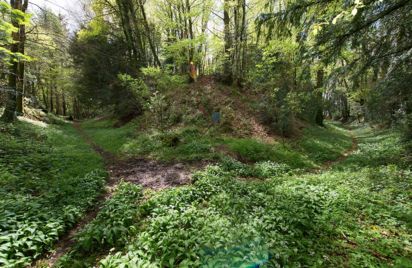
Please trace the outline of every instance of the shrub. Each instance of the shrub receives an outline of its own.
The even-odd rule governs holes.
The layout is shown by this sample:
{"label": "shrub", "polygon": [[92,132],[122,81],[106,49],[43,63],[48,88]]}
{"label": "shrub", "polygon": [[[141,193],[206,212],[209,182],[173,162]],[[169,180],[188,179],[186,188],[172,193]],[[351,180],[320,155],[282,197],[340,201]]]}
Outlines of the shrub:
{"label": "shrub", "polygon": [[118,83],[116,89],[118,91],[115,98],[116,99],[115,106],[115,113],[120,119],[123,123],[127,123],[133,119],[137,116],[142,114],[146,108],[148,101],[150,95],[149,90],[144,81],[138,78],[134,78],[129,75],[125,74],[118,74]]}
{"label": "shrub", "polygon": [[274,158],[275,154],[273,149],[271,145],[262,143],[258,141],[251,139],[239,139],[237,140],[233,140],[229,141],[229,146],[231,150],[237,154],[240,160],[247,162],[254,162],[270,160]]}

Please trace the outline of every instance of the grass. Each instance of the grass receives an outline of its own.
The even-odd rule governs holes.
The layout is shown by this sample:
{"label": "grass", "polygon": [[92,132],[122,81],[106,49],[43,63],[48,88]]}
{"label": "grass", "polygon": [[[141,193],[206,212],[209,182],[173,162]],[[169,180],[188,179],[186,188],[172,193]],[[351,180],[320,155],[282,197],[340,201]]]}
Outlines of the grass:
{"label": "grass", "polygon": [[92,151],[88,145],[81,140],[70,124],[53,125],[43,128],[22,122],[12,125],[0,124],[0,267],[23,267],[29,264],[32,260],[51,248],[54,242],[69,228],[75,224],[92,204],[104,185],[105,175],[101,158]]}
{"label": "grass", "polygon": [[338,159],[344,151],[348,150],[352,145],[352,137],[348,130],[342,127],[342,125],[332,122],[327,122],[325,128],[321,127],[309,127],[304,129],[303,138],[300,139],[297,144],[297,149],[302,153],[316,165],[320,165],[325,162]]}
{"label": "grass", "polygon": [[[330,122],[326,128],[308,127],[299,139],[282,143],[265,143],[257,140],[224,136],[214,129],[207,133],[197,128],[182,128],[164,132],[137,132],[137,122],[113,130],[111,121],[92,121],[83,123],[83,128],[104,148],[125,157],[143,156],[166,161],[186,161],[213,160],[215,164],[193,175],[193,185],[142,194],[142,187],[121,182],[112,198],[106,201],[95,219],[76,235],[76,242],[71,251],[58,262],[59,267],[294,267],[411,267],[412,263],[412,209],[412,173],[408,155],[402,145],[399,133],[390,130],[380,131],[367,127],[356,128],[352,132],[358,139],[358,149],[347,158],[322,173],[305,172],[326,162],[336,160],[353,145],[350,132]],[[100,191],[104,180],[101,160],[81,141],[72,127],[64,124],[43,129],[20,123],[15,126],[1,126],[2,151],[8,155],[0,158],[1,179],[0,218],[0,237],[0,258],[3,266],[23,266],[35,257],[49,249],[53,242],[78,219]]]}
{"label": "grass", "polygon": [[[301,169],[309,169],[340,158],[343,152],[352,147],[352,138],[349,132],[338,125],[328,124],[326,128],[311,127],[305,130],[300,139],[286,143],[271,144],[251,139],[243,139],[211,134],[206,135],[196,128],[187,128],[166,132],[155,132],[138,134],[120,147],[122,154],[148,156],[163,160],[177,159],[183,161],[214,159],[216,164],[194,175],[193,185],[149,194],[144,201],[133,207],[123,204],[135,221],[128,228],[127,235],[116,239],[125,245],[117,246],[115,242],[109,255],[107,249],[94,251],[86,266],[115,267],[257,267],[311,266],[318,267],[378,267],[383,266],[410,267],[412,255],[411,238],[411,222],[412,173],[398,134],[393,131],[375,131],[367,126],[353,131],[359,142],[359,148],[348,158],[320,174],[304,173]],[[85,258],[72,253],[67,256],[68,263],[62,262],[62,267],[71,267]],[[223,145],[228,151],[221,152],[213,149]],[[261,180],[238,179],[252,176]],[[98,247],[104,247],[104,242],[95,242]],[[139,202],[140,198],[134,198],[132,203]]]}
{"label": "grass", "polygon": [[321,165],[325,162],[335,160],[340,157],[343,152],[351,147],[353,141],[347,130],[333,124],[327,124],[326,128],[311,126],[304,131],[303,136],[296,141],[272,144],[249,138],[241,138],[231,137],[223,134],[216,128],[205,130],[194,127],[185,127],[161,132],[155,130],[143,132],[139,132],[137,123],[131,123],[121,128],[112,128],[114,121],[88,121],[81,125],[97,144],[109,151],[128,157],[146,157],[168,162],[219,161],[228,155],[246,163],[252,163],[268,161],[284,163],[294,168],[311,168]]}
{"label": "grass", "polygon": [[[408,267],[412,266],[411,224],[412,171],[404,159],[404,151],[399,141],[399,134],[392,132],[371,132],[371,129],[364,128],[354,132],[360,136],[359,148],[354,154],[334,168],[321,174],[280,172],[262,172],[263,181],[238,180],[239,172],[243,166],[236,161],[209,167],[195,175],[193,186],[171,189],[154,194],[146,202],[135,208],[136,222],[132,228],[137,231],[130,237],[126,246],[120,247],[98,263],[102,267],[257,267],[385,267]],[[267,165],[255,164],[255,170],[281,171],[282,165],[269,169]],[[305,141],[307,148],[313,148],[312,142]],[[381,155],[388,146],[391,153]],[[310,132],[314,137],[320,132]],[[344,138],[342,144],[348,143]]]}
{"label": "grass", "polygon": [[116,128],[112,127],[115,125],[115,120],[108,119],[110,120],[90,120],[85,122],[81,125],[87,134],[92,138],[94,142],[108,151],[115,154],[118,153],[123,145],[133,138],[136,131],[136,126],[134,122],[132,122],[121,127]]}

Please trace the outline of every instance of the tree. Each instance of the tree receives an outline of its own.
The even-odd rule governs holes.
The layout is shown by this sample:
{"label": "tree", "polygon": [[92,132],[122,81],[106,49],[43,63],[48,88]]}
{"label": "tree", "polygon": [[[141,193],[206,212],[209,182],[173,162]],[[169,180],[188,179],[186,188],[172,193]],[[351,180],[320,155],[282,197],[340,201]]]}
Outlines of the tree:
{"label": "tree", "polygon": [[241,87],[244,79],[245,69],[246,68],[245,64],[247,48],[247,19],[246,0],[225,0],[223,6],[224,41],[224,48],[223,79],[225,83],[230,85],[234,83]]}
{"label": "tree", "polygon": [[[399,117],[407,118],[410,95],[406,92],[401,93],[393,88],[383,91],[384,85],[388,86],[387,81],[393,78],[398,79],[407,79],[412,69],[410,59],[412,48],[410,40],[412,33],[412,2],[407,0],[383,1],[376,0],[366,1],[332,1],[328,0],[318,1],[309,0],[301,1],[294,0],[284,1],[272,1],[267,1],[268,6],[281,6],[275,10],[261,14],[258,21],[268,29],[267,36],[289,36],[292,28],[298,31],[297,39],[300,43],[302,59],[312,62],[321,61],[329,70],[325,79],[326,90],[330,97],[330,92],[335,91],[346,94],[342,97],[343,103],[348,100],[352,102],[353,106],[361,105],[364,116],[369,119],[384,122],[392,122],[401,121]],[[348,105],[344,104],[341,111],[342,116],[345,120],[348,115]],[[344,82],[345,91],[336,90]],[[390,105],[386,105],[388,99],[392,100]]]}
{"label": "tree", "polygon": [[2,120],[6,122],[13,122],[15,119],[15,115],[16,111],[22,113],[22,104],[24,80],[24,62],[27,58],[23,57],[24,53],[25,31],[25,26],[28,22],[29,17],[25,14],[28,4],[28,0],[10,0],[10,8],[2,3],[2,12],[10,11],[10,17],[11,25],[2,23],[7,35],[11,33],[12,37],[11,47],[9,51],[6,48],[1,51],[8,55],[5,57],[10,59],[8,74],[8,95],[5,110],[2,116]]}
{"label": "tree", "polygon": [[223,15],[224,31],[224,65],[223,72],[224,82],[227,84],[231,84],[233,83],[232,60],[232,37],[230,23],[231,25],[230,14],[231,0],[224,0],[223,11],[224,17]]}

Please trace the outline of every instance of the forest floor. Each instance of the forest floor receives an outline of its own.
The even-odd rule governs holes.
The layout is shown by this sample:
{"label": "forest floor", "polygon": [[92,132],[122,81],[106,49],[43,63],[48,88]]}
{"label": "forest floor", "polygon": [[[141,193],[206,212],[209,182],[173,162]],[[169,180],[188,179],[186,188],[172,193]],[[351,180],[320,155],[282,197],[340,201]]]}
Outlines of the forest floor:
{"label": "forest floor", "polygon": [[[356,126],[350,131],[330,121],[325,128],[307,127],[301,137],[288,141],[277,142],[208,134],[194,128],[178,129],[165,133],[136,131],[136,125],[132,123],[119,128],[113,128],[109,120],[95,120],[83,123],[42,126],[32,126],[28,123],[20,123],[14,128],[1,126],[0,138],[10,141],[4,150],[15,159],[0,157],[1,184],[4,194],[0,201],[0,213],[9,215],[7,222],[0,220],[0,263],[7,267],[18,267],[37,259],[34,267],[118,267],[124,265],[128,267],[249,267],[258,265],[264,267],[304,265],[327,267],[358,267],[388,265],[398,267],[409,267],[412,255],[410,224],[412,190],[410,164],[404,161],[405,153],[399,143],[399,135],[393,131],[380,131],[364,126]],[[21,165],[22,169],[16,176],[9,167]],[[8,235],[18,239],[7,245]],[[22,209],[29,201],[32,207]],[[171,144],[177,136],[180,141]],[[51,254],[44,254],[52,248]]]}
{"label": "forest floor", "polygon": [[65,254],[69,252],[71,248],[75,243],[76,235],[88,224],[95,219],[104,202],[111,198],[114,190],[120,182],[125,181],[143,186],[145,188],[149,188],[155,190],[159,190],[171,187],[176,187],[190,183],[191,179],[191,174],[197,169],[201,169],[200,165],[195,167],[186,165],[181,163],[173,164],[167,164],[158,162],[153,160],[139,159],[122,159],[116,155],[106,150],[94,142],[82,128],[79,122],[74,122],[73,126],[77,131],[82,139],[94,149],[103,159],[108,176],[104,192],[98,198],[95,205],[85,214],[82,220],[62,237],[54,247],[53,253],[42,260],[38,261],[43,265],[47,264],[48,267],[53,267],[58,260]]}
{"label": "forest floor", "polygon": [[[106,191],[99,198],[99,200],[94,208],[90,210],[78,224],[64,236],[60,240],[55,247],[53,254],[47,257],[47,261],[49,267],[53,267],[60,257],[69,252],[70,248],[74,245],[76,235],[81,230],[96,217],[103,202],[111,197],[113,190],[121,181],[125,181],[143,186],[145,188],[159,190],[171,187],[176,187],[189,184],[191,181],[191,174],[205,167],[203,163],[189,166],[182,163],[172,164],[167,164],[152,160],[140,159],[122,159],[98,145],[86,133],[77,121],[73,125],[83,139],[103,158],[109,177],[106,187]],[[352,146],[344,152],[339,158],[325,162],[314,171],[321,172],[333,166],[342,162],[352,153],[357,149],[357,138],[351,133],[352,139]]]}

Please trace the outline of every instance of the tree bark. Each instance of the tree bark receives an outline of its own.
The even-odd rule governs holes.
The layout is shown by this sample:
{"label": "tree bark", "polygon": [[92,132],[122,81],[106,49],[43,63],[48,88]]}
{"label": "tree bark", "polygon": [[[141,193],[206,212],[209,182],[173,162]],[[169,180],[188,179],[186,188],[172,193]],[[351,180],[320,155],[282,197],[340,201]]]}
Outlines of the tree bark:
{"label": "tree bark", "polygon": [[50,90],[49,98],[50,100],[49,111],[53,113],[54,111],[54,105],[53,96],[54,94],[52,86],[51,85],[49,90]]}
{"label": "tree bark", "polygon": [[[22,115],[24,107],[23,109],[24,84],[24,80],[25,64],[24,60],[22,60],[18,62],[17,83],[16,106],[16,110],[17,114]],[[19,37],[18,52],[24,55],[25,53],[26,30],[26,29],[25,25],[20,25],[19,28]],[[24,0],[24,1],[25,2],[21,3],[20,10],[25,13],[27,9],[28,5],[28,0]]]}
{"label": "tree bark", "polygon": [[160,67],[161,67],[161,63],[158,56],[154,42],[152,38],[150,29],[146,14],[144,6],[144,2],[143,4],[142,0],[139,0],[139,6],[142,14],[144,26],[146,31],[146,33],[151,51],[156,65]]}
{"label": "tree bark", "polygon": [[233,76],[231,60],[232,39],[231,35],[230,22],[230,0],[224,0],[224,16],[223,20],[224,24],[224,67],[223,82],[229,85],[233,84]]}
{"label": "tree bark", "polygon": [[322,93],[320,90],[323,86],[324,80],[324,72],[321,68],[317,73],[317,78],[316,89],[320,91],[316,92],[315,91],[315,95],[317,102],[316,112],[315,119],[316,124],[321,125],[319,126],[324,126],[323,104],[323,100]]}
{"label": "tree bark", "polygon": [[65,94],[66,93],[62,93],[62,110],[63,116],[66,116],[67,114],[67,106]]}
{"label": "tree bark", "polygon": [[[16,113],[17,100],[16,96],[17,92],[18,66],[18,62],[12,57],[10,64],[8,78],[8,91],[6,105],[4,112],[1,119],[5,122],[9,123],[14,121],[16,117],[15,113]],[[14,43],[11,46],[10,50],[13,54],[19,52],[19,32],[13,32],[12,35]],[[21,0],[11,0],[10,4],[13,9],[20,9],[21,5]],[[11,22],[14,27],[19,28],[19,24],[16,18],[12,16],[11,18]]]}

